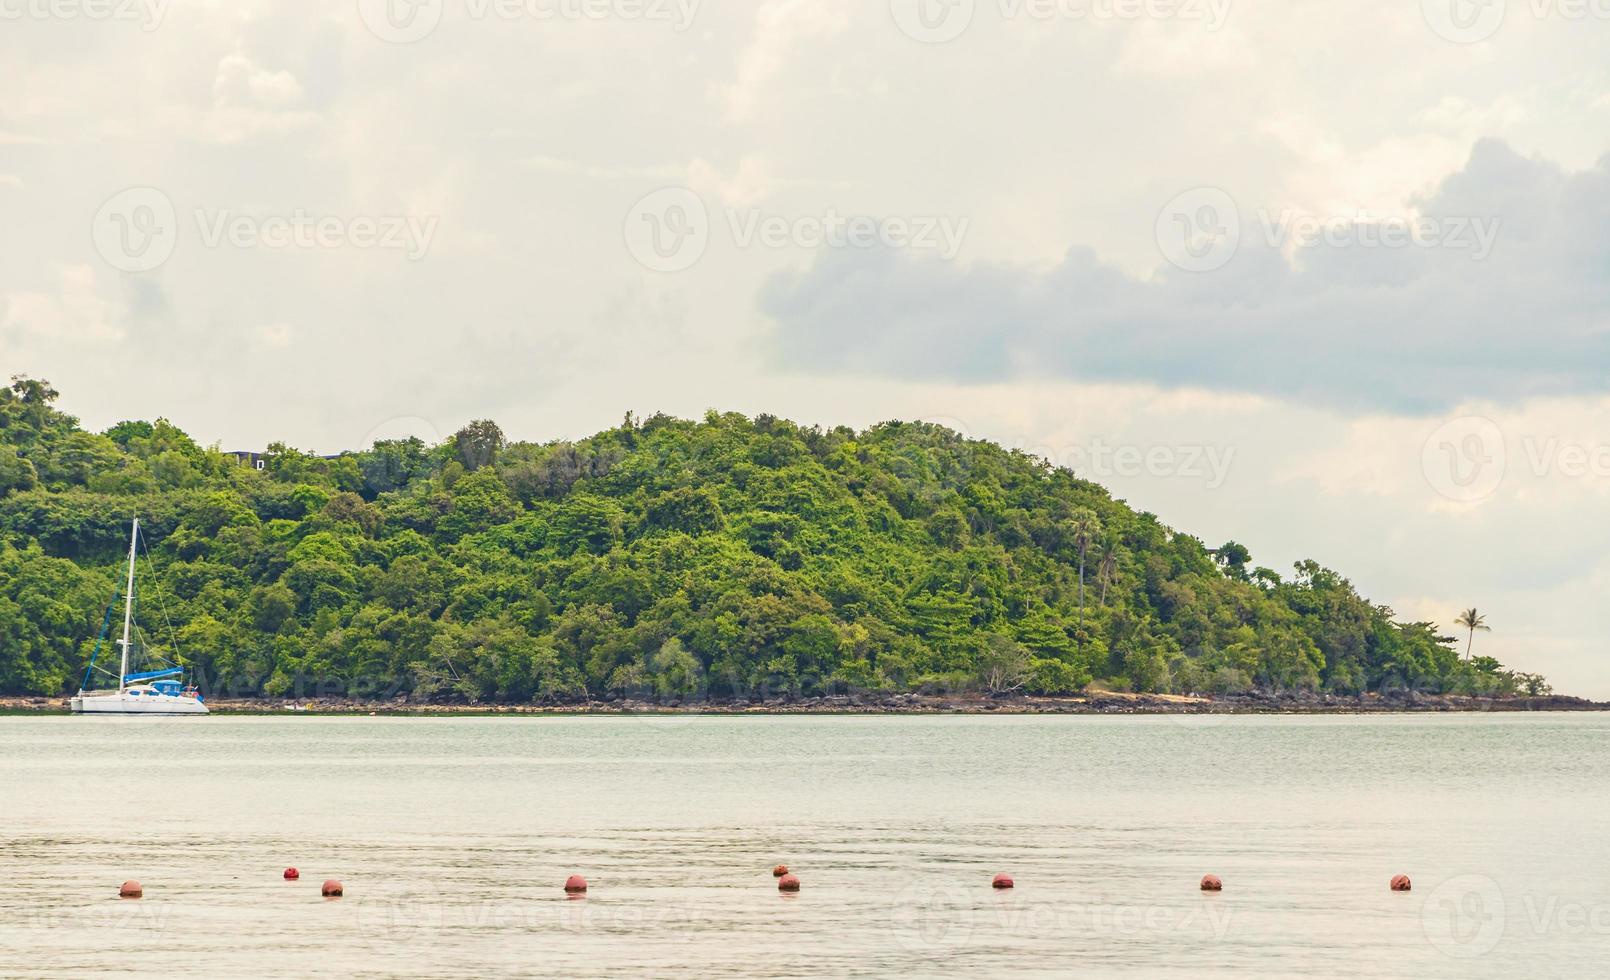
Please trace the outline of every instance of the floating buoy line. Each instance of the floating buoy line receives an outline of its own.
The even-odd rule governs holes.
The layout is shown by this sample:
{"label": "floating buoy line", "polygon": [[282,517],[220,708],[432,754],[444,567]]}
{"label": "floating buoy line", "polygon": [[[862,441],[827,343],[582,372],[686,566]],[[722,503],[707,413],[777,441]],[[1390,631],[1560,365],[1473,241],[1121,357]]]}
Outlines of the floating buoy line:
{"label": "floating buoy line", "polygon": [[[778,864],[771,870],[779,891],[786,893],[798,892],[801,888],[800,879],[784,864]],[[563,890],[569,897],[584,897],[588,891],[588,880],[580,874],[572,874],[564,881]],[[119,889],[119,898],[134,899],[143,898],[143,885],[137,880],[131,879],[123,882]],[[321,897],[338,898],[344,896],[344,885],[339,879],[326,879],[320,887]],[[1219,892],[1223,890],[1223,880],[1217,875],[1209,873],[1200,878],[1199,889],[1204,892]],[[1406,874],[1396,874],[1389,880],[1389,889],[1393,892],[1409,892],[1412,888],[1411,879]],[[991,880],[991,888],[998,890],[1014,889],[1016,883],[1011,875],[997,872]],[[296,867],[286,867],[282,876],[285,881],[294,882],[300,880],[300,873]]]}

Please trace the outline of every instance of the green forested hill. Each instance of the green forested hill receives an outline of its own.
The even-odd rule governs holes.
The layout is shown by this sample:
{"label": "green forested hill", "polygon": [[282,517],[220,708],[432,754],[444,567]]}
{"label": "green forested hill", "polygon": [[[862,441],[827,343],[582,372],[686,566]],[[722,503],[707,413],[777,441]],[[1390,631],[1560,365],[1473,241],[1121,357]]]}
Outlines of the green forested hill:
{"label": "green forested hill", "polygon": [[[655,415],[576,442],[507,444],[492,422],[474,422],[440,447],[400,439],[327,461],[275,444],[262,472],[195,442],[166,420],[125,422],[96,435],[56,409],[48,383],[19,378],[0,394],[0,693],[55,694],[75,688],[117,584],[130,516],[139,513],[151,546],[141,606],[148,628],[170,618],[180,658],[208,693],[383,696],[400,692],[484,701],[618,695],[723,698],[889,689],[1075,691],[1094,679],[1117,689],[1213,693],[1257,688],[1506,692],[1542,684],[1483,657],[1467,663],[1433,624],[1395,624],[1390,611],[1361,599],[1341,575],[1304,561],[1290,579],[1247,566],[1246,550],[1232,543],[1213,552],[1068,471],[931,424],[890,422],[865,431],[805,429],[781,419],[710,413],[698,423]],[[166,626],[146,634],[153,648],[170,644]]]}

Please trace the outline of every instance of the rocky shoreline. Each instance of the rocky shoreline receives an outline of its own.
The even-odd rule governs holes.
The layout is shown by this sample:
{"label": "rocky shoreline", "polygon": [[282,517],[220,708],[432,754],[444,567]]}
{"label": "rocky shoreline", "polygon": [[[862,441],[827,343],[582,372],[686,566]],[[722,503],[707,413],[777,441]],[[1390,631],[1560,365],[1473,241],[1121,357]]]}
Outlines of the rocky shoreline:
{"label": "rocky shoreline", "polygon": [[[1077,696],[869,694],[747,701],[648,701],[629,698],[507,705],[411,701],[406,696],[382,701],[341,698],[289,699],[214,699],[207,702],[214,714],[271,715],[629,715],[884,714],[1071,714],[1075,715],[1304,714],[1566,711],[1608,711],[1610,703],[1557,695],[1499,698],[1428,694],[1413,691],[1351,696],[1298,692],[1272,692],[1213,697],[1092,692]],[[0,713],[64,713],[68,710],[65,698],[0,697]]]}

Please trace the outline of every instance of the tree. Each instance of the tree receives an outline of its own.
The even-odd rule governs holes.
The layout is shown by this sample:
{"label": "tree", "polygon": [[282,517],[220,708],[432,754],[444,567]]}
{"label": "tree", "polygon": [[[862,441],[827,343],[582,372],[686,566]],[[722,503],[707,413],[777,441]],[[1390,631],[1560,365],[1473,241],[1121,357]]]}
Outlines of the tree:
{"label": "tree", "polygon": [[468,471],[473,472],[494,462],[499,452],[505,448],[506,440],[503,432],[493,421],[484,419],[471,422],[455,434],[454,443],[457,458]]}
{"label": "tree", "polygon": [[1476,631],[1490,632],[1490,627],[1485,624],[1485,618],[1475,606],[1461,612],[1455,621],[1456,626],[1468,629],[1467,648],[1465,655],[1465,660],[1470,658],[1474,635]]}
{"label": "tree", "polygon": [[1021,689],[1028,680],[1031,662],[1028,650],[1020,644],[1008,637],[997,634],[990,634],[985,639],[984,648],[979,655],[978,666],[978,678],[989,693],[1008,693]]}
{"label": "tree", "polygon": [[1085,588],[1085,564],[1089,545],[1099,530],[1099,524],[1095,514],[1087,509],[1083,509],[1075,515],[1071,525],[1071,536],[1077,551],[1078,561],[1078,596],[1080,632],[1082,636],[1084,626]]}
{"label": "tree", "polygon": [[42,431],[46,428],[51,416],[51,406],[60,394],[45,379],[31,379],[21,375],[17,375],[12,378],[11,391],[24,408],[27,420],[36,431]]}
{"label": "tree", "polygon": [[1244,546],[1234,541],[1228,541],[1214,552],[1214,556],[1216,561],[1227,576],[1240,581],[1246,581],[1249,577],[1246,567],[1251,558],[1249,550]]}
{"label": "tree", "polygon": [[37,485],[37,476],[35,468],[31,461],[19,455],[17,449],[12,446],[0,446],[0,498],[14,490],[28,490]]}
{"label": "tree", "polygon": [[1116,575],[1118,564],[1116,551],[1109,548],[1102,556],[1098,569],[1098,579],[1101,588],[1099,600],[1099,605],[1105,609],[1108,588]]}
{"label": "tree", "polygon": [[675,698],[693,695],[702,687],[702,674],[699,662],[682,644],[678,637],[671,637],[663,643],[650,659],[648,668],[655,692],[660,698]]}

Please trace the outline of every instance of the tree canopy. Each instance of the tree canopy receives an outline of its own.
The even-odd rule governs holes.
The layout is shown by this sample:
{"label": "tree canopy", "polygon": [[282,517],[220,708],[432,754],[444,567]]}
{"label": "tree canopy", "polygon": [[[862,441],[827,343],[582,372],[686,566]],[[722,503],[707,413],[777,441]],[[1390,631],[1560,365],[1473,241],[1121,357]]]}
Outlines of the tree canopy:
{"label": "tree canopy", "polygon": [[1430,623],[1400,623],[1335,572],[1306,560],[1288,578],[1250,564],[1248,549],[1233,542],[1211,550],[1067,470],[930,423],[888,422],[861,432],[711,412],[697,422],[655,415],[573,442],[508,442],[497,424],[480,419],[437,446],[401,438],[326,460],[276,442],[258,469],[196,442],[166,419],[122,422],[97,435],[54,407],[57,393],[45,382],[20,377],[0,393],[0,694],[58,694],[75,687],[114,595],[130,516],[139,513],[150,544],[151,568],[179,649],[205,691],[236,696],[422,696],[501,702],[617,695],[674,699],[767,697],[878,690],[1075,692],[1094,680],[1118,690],[1220,694],[1254,689],[1506,693],[1544,688],[1540,678],[1508,672],[1489,656],[1463,661],[1453,639]]}

